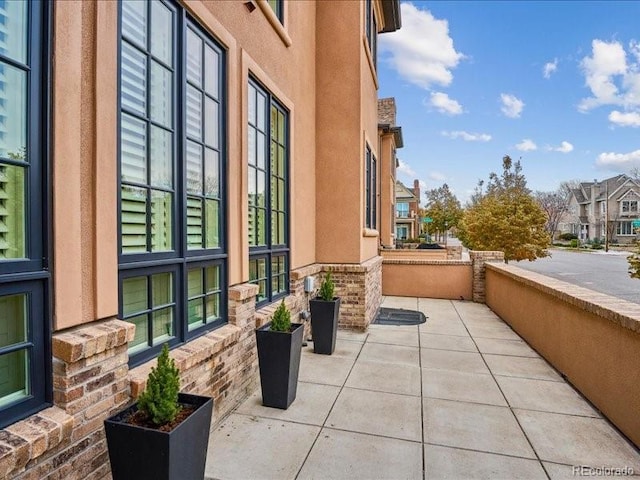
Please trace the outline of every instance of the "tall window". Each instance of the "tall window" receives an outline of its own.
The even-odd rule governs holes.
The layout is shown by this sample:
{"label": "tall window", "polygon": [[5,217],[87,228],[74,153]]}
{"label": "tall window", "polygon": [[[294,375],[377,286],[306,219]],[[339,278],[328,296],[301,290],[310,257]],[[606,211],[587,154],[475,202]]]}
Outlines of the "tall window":
{"label": "tall window", "polygon": [[271,94],[254,81],[250,81],[248,88],[249,104],[248,123],[249,220],[248,231],[250,251],[250,281],[259,285],[258,303],[267,303],[287,294],[289,287],[288,204],[288,113]]}
{"label": "tall window", "polygon": [[377,64],[377,35],[378,29],[373,4],[373,0],[366,0],[365,9],[365,17],[366,33],[367,41],[373,62],[375,67]]}
{"label": "tall window", "polygon": [[50,361],[45,354],[49,343],[47,290],[49,277],[45,244],[47,227],[47,215],[43,202],[46,190],[46,159],[43,140],[46,136],[43,119],[46,85],[43,75],[46,71],[43,61],[46,57],[45,41],[46,21],[45,2],[2,2],[0,4],[0,428],[20,419],[43,407],[50,398],[48,381],[50,374]]}
{"label": "tall window", "polygon": [[376,159],[368,145],[366,145],[365,150],[365,228],[377,229],[377,164]]}
{"label": "tall window", "polygon": [[267,2],[270,6],[281,23],[283,23],[283,20],[284,0],[267,0]]}
{"label": "tall window", "polygon": [[155,356],[163,343],[174,345],[223,323],[226,313],[226,260],[224,218],[224,181],[225,159],[223,126],[224,102],[223,94],[224,50],[181,9],[168,1],[156,0],[149,2],[125,0],[121,4],[120,83],[120,317],[136,325],[136,333],[129,350],[134,364]]}

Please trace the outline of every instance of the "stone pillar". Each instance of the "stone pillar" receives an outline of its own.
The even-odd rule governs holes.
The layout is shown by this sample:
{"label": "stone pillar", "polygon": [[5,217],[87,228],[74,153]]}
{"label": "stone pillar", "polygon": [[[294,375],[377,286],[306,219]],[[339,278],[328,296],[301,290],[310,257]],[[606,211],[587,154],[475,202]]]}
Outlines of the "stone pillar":
{"label": "stone pillar", "polygon": [[485,262],[504,262],[504,253],[497,251],[470,251],[469,253],[473,268],[472,298],[474,302],[485,303],[486,282],[485,277]]}

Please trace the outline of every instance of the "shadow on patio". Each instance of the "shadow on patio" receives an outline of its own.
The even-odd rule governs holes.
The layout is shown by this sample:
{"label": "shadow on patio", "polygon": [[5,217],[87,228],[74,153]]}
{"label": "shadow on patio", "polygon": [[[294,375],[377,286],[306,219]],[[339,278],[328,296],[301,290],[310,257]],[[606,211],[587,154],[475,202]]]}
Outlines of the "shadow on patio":
{"label": "shadow on patio", "polygon": [[423,311],[428,318],[424,325],[399,327],[371,325],[367,333],[339,332],[338,346],[332,356],[315,355],[311,345],[303,348],[297,399],[287,411],[261,407],[261,392],[257,391],[211,432],[206,475],[208,479],[396,479],[405,478],[562,479],[595,472],[574,470],[575,466],[614,467],[640,475],[640,453],[549,365],[485,305],[471,302],[415,298],[385,297],[383,306]]}

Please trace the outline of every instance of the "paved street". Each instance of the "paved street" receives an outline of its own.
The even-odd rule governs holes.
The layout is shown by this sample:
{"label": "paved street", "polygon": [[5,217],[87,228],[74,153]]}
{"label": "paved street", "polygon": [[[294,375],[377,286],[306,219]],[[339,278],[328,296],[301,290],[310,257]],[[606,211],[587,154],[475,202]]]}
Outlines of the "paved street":
{"label": "paved street", "polygon": [[622,252],[610,252],[606,254],[602,251],[577,252],[553,249],[551,251],[552,256],[531,262],[527,261],[511,262],[516,266],[571,283],[627,300],[636,303],[640,303],[640,279],[633,279],[629,277],[628,270],[627,254]]}

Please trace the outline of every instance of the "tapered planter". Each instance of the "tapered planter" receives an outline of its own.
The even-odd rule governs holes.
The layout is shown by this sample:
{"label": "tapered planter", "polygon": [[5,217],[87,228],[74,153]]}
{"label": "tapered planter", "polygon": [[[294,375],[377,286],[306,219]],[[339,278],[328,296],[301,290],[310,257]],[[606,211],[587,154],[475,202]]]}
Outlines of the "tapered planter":
{"label": "tapered planter", "polygon": [[291,323],[291,332],[284,332],[270,331],[271,322],[256,330],[256,335],[263,405],[269,407],[287,409],[295,399],[296,395],[303,336],[304,329],[302,323]]}
{"label": "tapered planter", "polygon": [[192,480],[202,480],[204,475],[213,403],[213,398],[180,393],[178,398],[179,404],[195,406],[196,410],[171,431],[167,432],[126,423],[122,421],[137,410],[137,404],[105,420],[105,429],[113,480]]}
{"label": "tapered planter", "polygon": [[340,298],[336,297],[330,301],[321,300],[320,296],[310,301],[311,319],[312,335],[315,353],[331,355],[335,350],[339,316]]}

